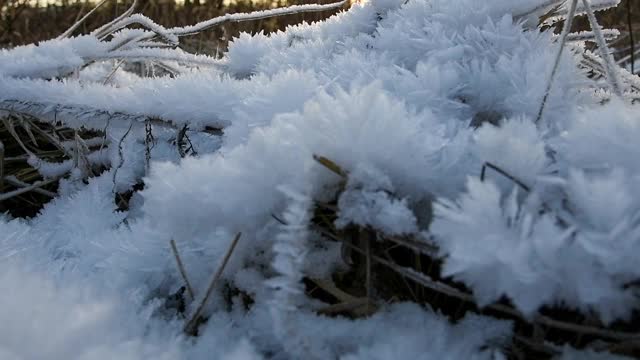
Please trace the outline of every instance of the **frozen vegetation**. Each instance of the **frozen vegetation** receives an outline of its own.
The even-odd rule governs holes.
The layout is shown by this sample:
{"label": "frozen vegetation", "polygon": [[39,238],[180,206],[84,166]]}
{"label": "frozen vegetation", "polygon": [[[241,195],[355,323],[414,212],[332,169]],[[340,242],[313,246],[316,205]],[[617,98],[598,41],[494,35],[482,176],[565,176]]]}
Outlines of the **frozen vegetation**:
{"label": "frozen vegetation", "polygon": [[[640,80],[612,62],[603,43],[618,34],[592,22],[593,32],[574,34],[555,23],[618,5],[616,0],[370,0],[319,23],[297,25],[275,34],[240,35],[221,59],[186,53],[176,47],[182,37],[224,23],[302,11],[317,11],[342,5],[314,5],[220,18],[190,27],[167,29],[131,12],[90,33],[0,51],[0,114],[4,126],[15,130],[49,123],[98,134],[95,138],[55,139],[69,157],[64,163],[46,161],[24,145],[27,160],[46,180],[60,180],[57,194],[33,219],[0,218],[0,359],[501,359],[514,356],[513,348],[530,349],[518,342],[517,323],[547,330],[559,326],[548,309],[559,308],[582,314],[588,321],[561,323],[598,339],[575,347],[556,338],[537,342],[547,356],[570,359],[612,358],[610,344],[637,339],[615,323],[637,323],[640,238],[640,111],[634,101],[639,98]],[[354,226],[376,232],[378,238],[408,239],[442,264],[439,280],[398,264],[408,281],[421,281],[496,312],[492,314],[469,311],[458,322],[424,302],[392,301],[372,290],[365,304],[376,308],[365,316],[326,316],[322,299],[310,295],[302,279],[325,279],[350,268],[344,246],[329,235],[348,233]],[[335,217],[321,227],[317,219],[318,204],[331,204]],[[189,282],[187,291],[170,244],[173,239]],[[140,184],[134,191],[125,209],[119,209],[120,198]],[[214,273],[222,269],[209,296],[205,294]],[[130,63],[144,63],[144,73],[131,71]],[[241,233],[231,253],[230,244]]]}

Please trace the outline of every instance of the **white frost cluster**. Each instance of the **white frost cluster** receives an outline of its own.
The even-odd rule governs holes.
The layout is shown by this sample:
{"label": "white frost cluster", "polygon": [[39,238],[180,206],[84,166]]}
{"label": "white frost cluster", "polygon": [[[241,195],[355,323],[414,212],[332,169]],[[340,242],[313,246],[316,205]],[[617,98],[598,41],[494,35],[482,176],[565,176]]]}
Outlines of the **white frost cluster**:
{"label": "white frost cluster", "polygon": [[[369,226],[390,235],[429,234],[444,260],[443,274],[465,283],[482,306],[507,297],[516,308],[532,318],[543,305],[561,305],[593,313],[605,321],[627,318],[639,305],[634,282],[640,279],[640,149],[640,118],[637,106],[604,95],[577,65],[579,56],[567,50],[561,59],[542,119],[536,120],[559,45],[551,32],[537,30],[537,17],[548,9],[546,0],[370,0],[319,23],[292,26],[283,32],[239,36],[221,60],[187,54],[169,59],[180,71],[176,76],[143,77],[118,70],[108,83],[102,81],[112,70],[112,53],[91,35],[0,51],[0,110],[25,112],[44,121],[63,121],[68,127],[107,130],[104,149],[87,155],[90,162],[111,167],[85,183],[74,178],[61,180],[59,194],[32,220],[0,218],[0,271],[0,287],[8,296],[0,297],[0,358],[30,359],[50,348],[51,358],[118,358],[225,359],[294,358],[301,355],[321,359],[501,359],[500,347],[510,342],[510,323],[470,315],[456,324],[414,304],[388,305],[369,318],[354,320],[317,316],[318,300],[305,298],[300,277],[325,277],[343,265],[338,244],[323,239],[309,224],[313,203],[338,199],[336,227]],[[182,286],[168,242],[175,240],[196,295],[202,294],[236,233],[243,234],[207,307],[208,320],[195,340],[183,338],[180,320],[169,314],[162,301]],[[197,155],[182,158],[172,143],[184,125]],[[129,211],[117,211],[114,192],[125,192],[143,180],[145,188],[132,196]],[[44,177],[54,177],[72,169],[73,164],[36,163]],[[152,124],[155,144],[146,155],[144,124],[148,117],[159,121]],[[344,170],[346,180],[315,161],[314,156],[327,158]],[[254,300],[248,308],[239,294],[226,304],[222,290],[230,287]],[[55,78],[76,70],[89,57],[97,62],[62,80]],[[224,136],[196,132],[209,127],[224,127]],[[26,349],[18,343],[27,338],[34,343]],[[568,360],[580,353],[566,349]]]}

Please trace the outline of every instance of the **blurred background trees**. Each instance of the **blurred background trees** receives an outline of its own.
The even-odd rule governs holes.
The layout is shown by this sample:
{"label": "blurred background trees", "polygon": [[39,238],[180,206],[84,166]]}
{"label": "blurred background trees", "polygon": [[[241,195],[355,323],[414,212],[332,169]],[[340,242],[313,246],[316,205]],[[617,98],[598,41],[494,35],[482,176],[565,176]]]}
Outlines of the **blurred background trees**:
{"label": "blurred background trees", "polygon": [[[52,38],[61,34],[77,20],[93,8],[98,1],[76,0],[0,0],[0,48],[32,43]],[[167,27],[189,25],[227,13],[244,12],[267,9],[288,5],[314,3],[327,3],[331,1],[293,0],[242,0],[238,1],[218,0],[139,0],[136,11]],[[281,18],[227,25],[190,38],[185,46],[191,51],[213,54],[218,50],[223,50],[228,40],[242,31],[253,33],[261,31],[269,32],[284,28],[290,24],[316,21],[331,16],[335,11],[317,13],[295,14]],[[85,33],[108,22],[123,12],[132,4],[133,0],[112,0],[107,2],[78,29],[77,33]]]}
{"label": "blurred background trees", "polygon": [[[32,43],[56,37],[63,32],[78,19],[93,8],[95,2],[84,0],[0,0],[0,48]],[[298,0],[139,0],[137,10],[159,23],[167,27],[191,24],[227,13],[252,11],[288,5],[321,2],[328,1]],[[281,29],[290,24],[322,20],[335,12],[322,12],[324,13],[300,14],[260,21],[226,25],[189,38],[182,47],[191,52],[213,54],[225,50],[227,42],[242,31],[252,33],[261,31],[270,32]],[[598,13],[602,25],[619,29],[622,35],[612,43],[616,51],[616,59],[626,63],[626,67],[631,70],[631,53],[639,50],[640,46],[635,44],[640,38],[640,0],[622,0],[622,4],[613,10]],[[78,32],[83,33],[106,23],[127,9],[134,0],[113,0],[107,2],[81,26]],[[577,19],[576,30],[589,28],[586,19]],[[638,53],[633,60],[640,58]],[[639,67],[637,63],[634,70]]]}

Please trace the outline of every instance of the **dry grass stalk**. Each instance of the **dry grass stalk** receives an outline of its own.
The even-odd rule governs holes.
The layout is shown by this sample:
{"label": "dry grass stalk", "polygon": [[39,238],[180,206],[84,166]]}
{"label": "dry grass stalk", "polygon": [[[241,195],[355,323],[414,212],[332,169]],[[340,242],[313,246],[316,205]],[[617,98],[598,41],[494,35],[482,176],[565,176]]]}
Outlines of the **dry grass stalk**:
{"label": "dry grass stalk", "polygon": [[0,202],[10,199],[14,197],[33,190],[50,184],[55,182],[59,180],[59,178],[55,178],[46,180],[39,181],[31,185],[24,187],[5,193],[0,194]]}
{"label": "dry grass stalk", "polygon": [[189,296],[193,301],[195,298],[195,294],[192,287],[187,275],[185,268],[182,261],[174,239],[171,239],[170,243],[173,254],[180,274],[185,284]]}
{"label": "dry grass stalk", "polygon": [[187,322],[184,328],[184,331],[187,335],[196,336],[198,327],[202,321],[202,313],[212,293],[214,288],[223,272],[242,234],[240,231],[234,238],[221,263],[209,284],[204,296],[195,311]]}
{"label": "dry grass stalk", "polygon": [[[1,180],[5,181],[10,184],[17,187],[27,187],[31,185],[27,183],[22,181],[21,181],[14,176],[7,176]],[[53,192],[40,188],[34,188],[33,191],[40,194],[53,198],[53,197],[57,196],[57,194]]]}
{"label": "dry grass stalk", "polygon": [[573,23],[578,0],[571,0],[566,20],[560,36],[560,42],[559,47],[553,66],[551,73],[548,80],[544,95],[539,108],[535,123],[539,123],[543,116],[546,104],[552,88],[555,77],[559,68],[561,58],[564,51],[565,45]]}
{"label": "dry grass stalk", "polygon": [[313,159],[334,173],[340,176],[341,177],[346,178],[349,174],[345,171],[333,161],[323,156],[321,156],[314,154]]}

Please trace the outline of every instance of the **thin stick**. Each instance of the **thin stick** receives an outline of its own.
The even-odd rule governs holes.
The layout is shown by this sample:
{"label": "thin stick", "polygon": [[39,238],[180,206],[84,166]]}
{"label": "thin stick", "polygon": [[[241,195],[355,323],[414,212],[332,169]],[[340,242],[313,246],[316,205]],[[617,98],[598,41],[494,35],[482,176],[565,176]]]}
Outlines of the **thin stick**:
{"label": "thin stick", "polygon": [[178,250],[174,239],[170,239],[170,243],[173,254],[176,261],[179,272],[182,277],[191,300],[195,299],[194,291],[189,280]]}
{"label": "thin stick", "polygon": [[530,187],[512,175],[503,170],[497,166],[489,162],[485,162],[483,166],[481,172],[480,180],[484,182],[485,178],[486,169],[487,167],[492,169],[510,180],[519,186],[524,190],[527,192],[531,191]]}
{"label": "thin stick", "polygon": [[543,115],[546,104],[556,75],[559,67],[561,58],[565,47],[566,41],[571,29],[576,11],[577,4],[578,0],[571,0],[568,15],[565,22],[560,38],[559,50],[554,61],[552,71],[548,80],[544,95],[541,103],[539,109],[535,122],[537,124],[541,119]]}
{"label": "thin stick", "polygon": [[224,257],[222,262],[218,268],[211,281],[204,296],[195,311],[186,324],[184,328],[184,332],[189,335],[195,336],[199,322],[201,318],[201,314],[213,290],[232,254],[240,238],[242,233],[240,231],[235,237],[230,246],[227,252]]}
{"label": "thin stick", "polygon": [[365,309],[368,314],[370,312],[371,306],[372,288],[371,265],[371,243],[370,245],[371,238],[371,234],[365,232],[364,244],[365,248],[365,269],[366,271],[365,276],[366,298],[366,304]]}

